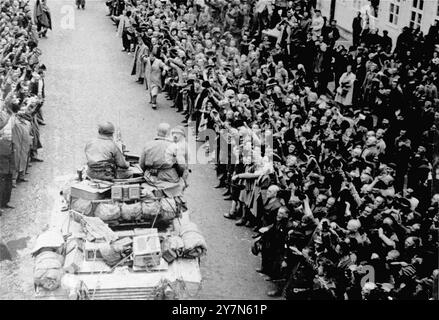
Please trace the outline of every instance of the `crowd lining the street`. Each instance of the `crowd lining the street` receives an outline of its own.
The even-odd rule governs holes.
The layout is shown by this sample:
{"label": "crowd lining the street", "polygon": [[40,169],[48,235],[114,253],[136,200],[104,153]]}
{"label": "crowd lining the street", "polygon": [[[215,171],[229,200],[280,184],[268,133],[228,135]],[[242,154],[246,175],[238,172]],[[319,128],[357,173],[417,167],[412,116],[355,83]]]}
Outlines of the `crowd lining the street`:
{"label": "crowd lining the street", "polygon": [[[134,56],[133,74],[140,84],[146,84],[153,107],[158,104],[157,95],[164,90],[177,111],[186,115],[186,126],[193,126],[202,141],[205,128],[217,131],[217,141],[209,141],[211,150],[216,150],[219,184],[232,204],[226,218],[239,219],[235,224],[252,228],[256,231],[252,252],[262,256],[261,272],[275,287],[268,295],[282,295],[288,299],[325,299],[372,300],[437,299],[438,268],[439,194],[437,182],[439,103],[437,90],[439,65],[439,27],[436,21],[425,36],[420,30],[404,28],[394,45],[385,32],[381,35],[359,16],[353,20],[353,46],[347,48],[338,44],[340,34],[334,21],[327,22],[311,1],[234,1],[218,0],[172,1],[108,0],[109,14],[117,25],[124,50]],[[2,104],[0,115],[0,197],[2,208],[8,204],[8,186],[23,180],[30,159],[38,159],[35,152],[41,147],[38,127],[42,122],[41,106],[44,99],[44,66],[39,64],[38,36],[44,36],[47,27],[32,25],[30,10],[24,1],[5,0],[1,4],[0,22],[1,46],[0,78]]]}
{"label": "crowd lining the street", "polygon": [[[439,197],[436,172],[439,116],[438,84],[439,58],[439,27],[436,21],[425,36],[420,30],[404,29],[394,45],[385,31],[382,36],[359,15],[353,22],[353,46],[347,48],[337,43],[340,37],[335,21],[328,22],[314,6],[313,1],[300,0],[294,1],[131,1],[109,0],[107,4],[122,41],[124,51],[134,55],[133,76],[149,90],[153,107],[157,104],[156,97],[163,89],[178,111],[186,115],[186,126],[193,126],[202,141],[204,129],[214,129],[218,134],[216,142],[210,141],[210,149],[216,149],[219,187],[224,189],[233,206],[225,218],[238,219],[236,225],[252,227],[257,232],[251,252],[262,255],[262,267],[257,271],[267,276],[275,288],[268,295],[283,295],[288,299],[437,299],[438,265]],[[335,92],[327,87],[335,80]],[[271,145],[262,144],[263,139],[274,141]]]}
{"label": "crowd lining the street", "polygon": [[47,30],[51,28],[50,12],[45,0],[37,0],[33,13],[28,2],[23,0],[5,0],[0,3],[0,130],[0,215],[7,209],[14,208],[9,204],[11,197],[12,189],[19,183],[28,181],[25,176],[32,162],[39,162],[43,161],[38,157],[38,151],[42,146],[40,139],[40,126],[45,124],[43,119],[42,108],[45,96],[44,81],[46,67],[40,63],[41,51],[38,47],[39,38],[46,37]]}

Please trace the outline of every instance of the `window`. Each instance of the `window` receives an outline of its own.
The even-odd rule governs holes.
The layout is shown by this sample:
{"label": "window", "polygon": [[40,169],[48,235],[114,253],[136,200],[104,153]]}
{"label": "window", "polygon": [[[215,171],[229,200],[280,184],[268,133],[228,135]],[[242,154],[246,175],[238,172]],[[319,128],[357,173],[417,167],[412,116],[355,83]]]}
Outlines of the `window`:
{"label": "window", "polygon": [[396,25],[398,24],[398,20],[400,9],[400,0],[396,0],[394,3],[390,3],[389,18],[389,22]]}
{"label": "window", "polygon": [[422,19],[422,14],[418,12],[412,11],[411,14],[410,24],[410,28],[415,29],[416,29],[421,27]]}
{"label": "window", "polygon": [[422,17],[424,5],[424,0],[413,0],[412,5],[412,9],[410,19],[410,28],[416,29],[421,27],[422,21]]}
{"label": "window", "polygon": [[424,0],[413,0],[413,8],[421,10],[423,10],[424,2]]}

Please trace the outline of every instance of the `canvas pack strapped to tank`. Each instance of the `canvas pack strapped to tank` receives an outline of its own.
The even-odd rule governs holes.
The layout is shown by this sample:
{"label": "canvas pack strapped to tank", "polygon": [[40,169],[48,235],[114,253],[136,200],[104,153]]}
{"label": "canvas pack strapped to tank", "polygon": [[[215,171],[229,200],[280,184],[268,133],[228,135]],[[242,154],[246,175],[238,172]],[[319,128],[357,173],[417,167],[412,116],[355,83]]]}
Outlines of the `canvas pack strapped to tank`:
{"label": "canvas pack strapped to tank", "polygon": [[132,221],[141,220],[142,218],[143,209],[142,206],[142,202],[138,202],[133,204],[122,203],[121,208],[121,218],[126,221]]}
{"label": "canvas pack strapped to tank", "polygon": [[152,219],[156,217],[160,214],[161,208],[160,202],[156,200],[147,200],[142,202],[142,217],[145,219]]}
{"label": "canvas pack strapped to tank", "polygon": [[114,266],[122,260],[123,256],[122,257],[123,247],[119,246],[108,243],[103,243],[99,245],[99,251],[104,261],[108,266],[112,267]]}
{"label": "canvas pack strapped to tank", "polygon": [[50,291],[55,290],[60,286],[62,277],[64,272],[63,269],[64,257],[56,252],[50,251],[44,251],[39,254],[35,259],[34,276],[34,284]]}
{"label": "canvas pack strapped to tank", "polygon": [[94,216],[100,218],[103,222],[108,221],[117,220],[120,218],[121,214],[121,209],[119,204],[110,201],[108,202],[103,202],[98,204],[94,212]]}

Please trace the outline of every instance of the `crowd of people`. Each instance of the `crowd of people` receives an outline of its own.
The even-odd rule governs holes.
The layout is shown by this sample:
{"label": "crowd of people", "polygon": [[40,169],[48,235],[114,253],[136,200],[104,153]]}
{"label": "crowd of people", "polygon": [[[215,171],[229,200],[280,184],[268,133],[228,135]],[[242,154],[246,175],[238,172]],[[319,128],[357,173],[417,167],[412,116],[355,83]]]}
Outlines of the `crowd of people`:
{"label": "crowd of people", "polygon": [[215,150],[219,188],[224,188],[226,200],[231,201],[231,210],[223,216],[237,220],[236,225],[254,228],[255,234],[251,252],[262,257],[260,272],[275,286],[267,295],[296,299],[386,300],[391,299],[437,299],[438,268],[439,194],[438,181],[439,102],[437,88],[439,84],[439,26],[436,21],[425,36],[420,30],[404,28],[394,45],[388,35],[368,26],[368,17],[358,14],[353,23],[353,46],[339,45],[340,33],[335,20],[329,21],[315,7],[315,1],[225,0],[159,1],[109,0],[107,4],[122,41],[123,50],[134,56],[132,75],[146,87],[152,108],[159,106],[157,97],[163,90],[174,103],[173,108],[185,115],[185,125],[194,127],[199,140],[204,141],[206,129],[216,132],[216,141],[209,139],[210,151]]}
{"label": "crowd of people", "polygon": [[40,126],[45,125],[42,111],[45,95],[44,80],[46,68],[40,61],[41,51],[38,47],[39,38],[44,37],[47,31],[47,20],[50,13],[45,0],[38,0],[33,13],[28,1],[20,0],[5,0],[0,2],[0,32],[1,36],[0,45],[0,216],[7,209],[14,208],[9,204],[11,197],[12,189],[16,187],[17,183],[28,182],[26,175],[32,162],[42,162],[38,155],[38,151],[42,146],[40,139]]}

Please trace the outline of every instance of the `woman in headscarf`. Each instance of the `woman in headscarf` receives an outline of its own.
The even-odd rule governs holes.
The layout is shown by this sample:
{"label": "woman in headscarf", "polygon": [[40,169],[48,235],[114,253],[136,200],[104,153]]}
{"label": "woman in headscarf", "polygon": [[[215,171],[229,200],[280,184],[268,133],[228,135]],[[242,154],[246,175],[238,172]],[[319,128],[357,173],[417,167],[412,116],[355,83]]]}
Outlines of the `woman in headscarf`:
{"label": "woman in headscarf", "polygon": [[34,20],[37,25],[37,30],[40,38],[41,36],[46,38],[46,34],[48,29],[52,30],[52,26],[50,10],[47,5],[46,0],[37,0],[34,11]]}

